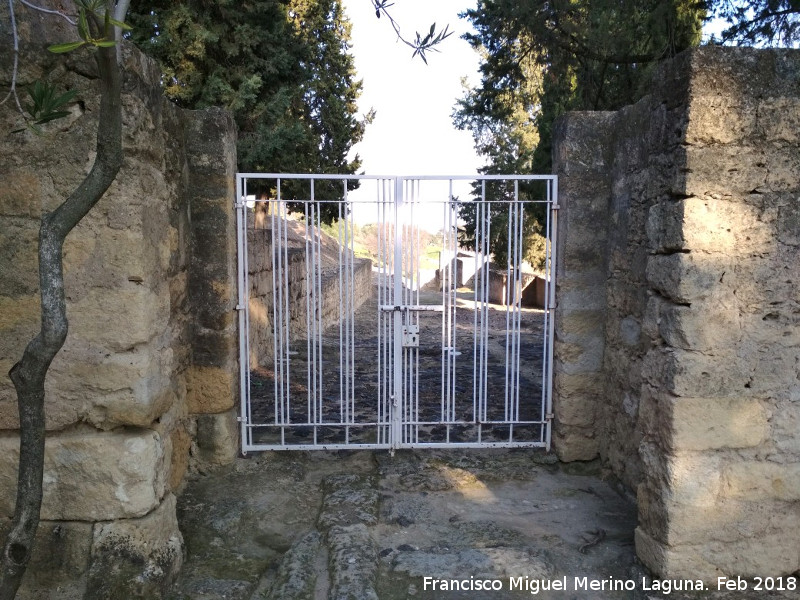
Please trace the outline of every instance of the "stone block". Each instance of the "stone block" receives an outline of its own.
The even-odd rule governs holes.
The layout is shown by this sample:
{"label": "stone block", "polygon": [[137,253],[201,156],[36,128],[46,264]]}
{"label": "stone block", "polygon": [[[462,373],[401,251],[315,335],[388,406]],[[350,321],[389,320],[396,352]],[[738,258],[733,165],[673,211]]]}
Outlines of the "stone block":
{"label": "stone block", "polygon": [[590,427],[596,421],[596,406],[603,393],[602,378],[594,375],[576,375],[560,374],[555,378],[554,393],[555,397],[553,407],[556,420],[561,424],[582,427]]}
{"label": "stone block", "polygon": [[800,246],[800,203],[793,201],[784,206],[779,207],[778,211],[777,234],[778,240],[785,245],[797,247]]}
{"label": "stone block", "polygon": [[677,195],[702,197],[710,195],[732,195],[740,197],[748,195],[754,190],[761,192],[770,191],[770,170],[767,164],[767,157],[764,149],[757,146],[730,145],[732,146],[691,146],[683,148],[685,167],[677,176],[671,191]]}
{"label": "stone block", "polygon": [[674,503],[668,505],[669,524],[666,541],[673,546],[688,544],[705,545],[711,543],[737,543],[742,540],[753,539],[773,535],[775,531],[783,529],[797,532],[800,525],[800,513],[792,510],[791,504],[779,502],[760,500],[756,502],[742,501],[723,498],[714,507],[699,507]]}
{"label": "stone block", "polygon": [[708,353],[732,348],[737,344],[741,336],[740,313],[733,307],[727,307],[720,303],[710,303],[698,302],[690,307],[668,303],[662,304],[658,329],[662,339],[671,347]]}
{"label": "stone block", "polygon": [[757,208],[746,203],[702,197],[663,202],[649,208],[647,223],[647,233],[651,252],[662,253],[689,250],[695,252],[724,253],[729,256],[749,254],[755,245],[768,245],[774,233],[773,228],[762,220]]}
{"label": "stone block", "polygon": [[41,319],[40,296],[37,294],[33,295],[19,296],[14,297],[0,296],[0,331],[13,329],[17,329],[21,327],[28,328],[35,330]]}
{"label": "stone block", "polygon": [[646,269],[646,277],[649,284],[660,293],[674,302],[681,304],[689,304],[723,294],[729,294],[728,288],[730,276],[734,271],[732,260],[720,254],[677,253],[666,255],[654,255],[649,258]]}
{"label": "stone block", "polygon": [[[669,487],[665,491],[668,502],[699,507],[714,508],[723,491],[722,478],[723,459],[718,454],[677,451],[668,456],[666,479]],[[654,473],[650,477],[658,477]]]}
{"label": "stone block", "polygon": [[130,350],[137,346],[148,342],[168,329],[169,314],[168,293],[159,294],[143,286],[132,282],[115,289],[92,289],[80,300],[70,304],[70,335],[102,346],[116,352]]}
{"label": "stone block", "polygon": [[642,378],[654,387],[662,387],[664,391],[676,396],[697,398],[702,397],[713,398],[740,397],[751,389],[750,369],[745,367],[745,363],[730,351],[720,352],[714,356],[673,348],[655,347],[648,351],[642,362]]}
{"label": "stone block", "polygon": [[587,461],[595,459],[599,454],[599,442],[594,436],[592,429],[571,427],[572,426],[560,426],[556,424],[554,428],[553,437],[553,443],[554,449],[560,461],[564,462]]}
{"label": "stone block", "polygon": [[703,146],[722,144],[730,144],[750,141],[756,133],[759,126],[758,99],[754,97],[735,94],[710,94],[696,91],[692,94],[689,109],[689,118],[686,129],[685,140],[687,144]]}
{"label": "stone block", "polygon": [[[46,443],[42,520],[100,521],[142,516],[158,505],[164,493],[169,457],[165,456],[164,443],[158,434],[152,431],[124,432],[101,432],[77,430],[68,434],[48,436]],[[0,438],[0,456],[4,457],[0,463],[0,515],[11,515],[14,507],[19,453],[18,437],[7,436]]]}
{"label": "stone block", "polygon": [[0,196],[0,217],[24,217],[38,219],[41,214],[41,199],[43,195],[39,178],[36,173],[26,170],[17,170],[9,172],[5,170],[0,174],[0,178],[3,182],[3,192]]}
{"label": "stone block", "polygon": [[797,529],[790,527],[780,527],[753,537],[743,537],[733,542],[716,542],[688,548],[680,547],[680,552],[689,560],[712,564],[729,576],[740,575],[747,578],[771,576],[778,577],[796,574],[800,566],[800,554]]}
{"label": "stone block", "polygon": [[677,451],[697,451],[728,448],[742,448],[755,447],[767,440],[770,432],[768,412],[760,402],[753,399],[731,398],[672,398],[667,401],[670,420],[670,448]]}
{"label": "stone block", "polygon": [[[560,272],[556,280],[557,314],[557,323],[560,316],[572,310],[591,310],[604,312],[606,307],[605,299],[606,291],[606,277],[605,269],[589,269],[566,272]],[[564,268],[560,262],[558,269]]]}
{"label": "stone block", "polygon": [[235,410],[231,410],[226,412],[218,414],[200,415],[197,419],[197,443],[199,450],[198,461],[204,466],[214,467],[229,464],[239,455],[239,439],[240,433]]}
{"label": "stone block", "polygon": [[794,97],[774,97],[762,99],[758,104],[759,121],[759,133],[765,140],[797,145],[800,141],[800,98]]}
{"label": "stone block", "polygon": [[[175,400],[171,373],[176,366],[173,352],[169,347],[157,351],[150,345],[140,346],[129,352],[111,353],[104,349],[75,338],[68,338],[68,342],[53,362],[46,384],[47,429],[60,429],[77,421],[84,421],[102,429],[110,429],[123,425],[147,427],[165,412]],[[0,420],[6,412],[0,406]]]}
{"label": "stone block", "polygon": [[603,336],[606,316],[605,311],[599,310],[584,310],[575,309],[562,311],[561,316],[556,325],[559,337],[574,339],[574,336],[582,337],[585,336]]}
{"label": "stone block", "polygon": [[790,461],[794,457],[800,456],[800,436],[798,432],[800,428],[800,384],[789,389],[788,397],[778,401],[773,409],[772,423],[772,438],[781,456]]}
{"label": "stone block", "polygon": [[191,437],[184,427],[180,426],[173,430],[170,436],[172,449],[171,454],[171,461],[168,480],[168,490],[175,492],[180,489],[187,471],[189,462],[189,454],[191,446]]}
{"label": "stone block", "polygon": [[787,149],[778,147],[769,147],[765,159],[767,171],[766,180],[766,189],[771,193],[788,193],[797,192],[800,179],[800,157],[798,157],[798,152],[787,151]]}
{"label": "stone block", "polygon": [[188,411],[193,414],[218,413],[226,411],[233,408],[238,397],[238,375],[235,375],[232,369],[209,366],[195,366],[189,368],[186,373],[187,397]]}
{"label": "stone block", "polygon": [[[186,151],[193,182],[205,176],[212,176],[216,175],[224,177],[223,189],[227,189],[231,184],[232,179],[229,175],[236,172],[236,152],[235,135],[236,127],[230,113],[221,109],[211,109],[196,113],[197,119],[187,119],[186,124],[187,147]],[[217,197],[232,198],[233,194],[215,192]],[[201,187],[194,183],[192,187]]]}
{"label": "stone block", "polygon": [[568,374],[596,373],[602,371],[605,342],[602,338],[586,336],[572,341],[561,341],[557,339],[554,344],[554,352],[557,369],[561,372]]}
{"label": "stone block", "polygon": [[4,258],[0,262],[0,296],[12,297],[17,296],[30,296],[38,293],[39,284],[38,279],[38,259],[37,255],[38,233],[38,224],[35,220],[4,219],[0,228],[0,257]]}
{"label": "stone block", "polygon": [[616,115],[612,112],[582,112],[574,111],[561,116],[553,125],[553,137],[555,141],[553,151],[554,172],[558,174],[573,177],[577,175],[584,176],[589,173],[604,173],[608,171],[610,160],[610,134],[615,124]]}
{"label": "stone block", "polygon": [[800,463],[780,464],[766,461],[746,460],[740,460],[726,465],[722,473],[723,491],[727,497],[751,501],[762,501],[769,499],[791,502],[800,501]]}
{"label": "stone block", "polygon": [[747,577],[785,576],[794,573],[800,565],[800,554],[797,547],[796,532],[788,529],[775,530],[755,538],[742,539],[735,542],[713,542],[671,546],[655,540],[639,527],[635,532],[636,554],[647,567],[661,578],[680,579],[701,579],[716,589],[717,577],[723,576],[734,577],[738,576]]}
{"label": "stone block", "polygon": [[694,580],[698,578],[709,584],[715,584],[718,577],[725,574],[721,569],[705,559],[692,547],[683,546],[675,549],[651,537],[641,527],[637,527],[634,534],[636,551],[637,556],[648,569],[661,579],[689,579]]}
{"label": "stone block", "polygon": [[[236,329],[232,327],[226,331],[204,330],[195,330],[192,342],[193,354],[193,362],[200,367],[217,367],[234,369],[238,348],[238,341]],[[305,326],[305,319],[302,324]]]}
{"label": "stone block", "polygon": [[142,518],[118,520],[107,523],[97,523],[94,527],[91,565],[88,574],[86,600],[109,600],[115,598],[167,598],[171,587],[179,572],[183,562],[183,539],[178,527],[176,512],[176,499],[169,493],[154,510]]}

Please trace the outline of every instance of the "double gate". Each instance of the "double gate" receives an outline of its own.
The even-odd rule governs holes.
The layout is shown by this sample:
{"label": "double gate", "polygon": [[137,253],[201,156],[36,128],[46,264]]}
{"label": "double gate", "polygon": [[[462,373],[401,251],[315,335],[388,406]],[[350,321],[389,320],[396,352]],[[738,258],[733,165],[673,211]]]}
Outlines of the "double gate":
{"label": "double gate", "polygon": [[237,179],[238,273],[240,350],[241,430],[243,450],[439,447],[550,447],[557,180],[554,176],[520,176],[387,177],[271,174],[238,174]]}

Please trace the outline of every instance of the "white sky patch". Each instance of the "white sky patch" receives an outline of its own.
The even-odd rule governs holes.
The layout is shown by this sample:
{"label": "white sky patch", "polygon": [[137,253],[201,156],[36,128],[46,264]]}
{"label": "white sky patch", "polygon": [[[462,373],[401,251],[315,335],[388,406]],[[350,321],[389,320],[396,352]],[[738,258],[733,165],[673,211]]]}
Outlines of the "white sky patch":
{"label": "white sky patch", "polygon": [[[462,78],[466,77],[473,85],[478,83],[479,56],[460,36],[472,27],[466,19],[459,19],[458,14],[476,5],[462,0],[397,0],[389,9],[407,39],[413,39],[418,30],[423,36],[434,22],[438,32],[448,25],[453,34],[438,46],[439,52],[428,51],[426,65],[418,56],[412,59],[413,49],[398,40],[390,22],[384,17],[377,19],[371,0],[342,0],[352,25],[352,47],[358,78],[363,80],[363,92],[359,102],[360,113],[365,114],[372,108],[376,110],[376,118],[367,128],[363,141],[353,148],[352,154],[358,153],[362,160],[362,172],[371,175],[474,175],[485,162],[476,154],[471,133],[454,129],[451,116],[458,98],[463,95]],[[350,194],[351,199],[365,201],[375,199],[375,183],[364,181],[360,189]],[[375,211],[358,208],[355,213],[356,222],[376,222]],[[434,216],[419,214],[422,220]],[[434,219],[437,224],[441,218],[437,215]]]}
{"label": "white sky patch", "polygon": [[389,10],[401,27],[404,37],[412,39],[416,31],[424,34],[435,21],[438,31],[448,24],[454,33],[439,46],[441,52],[428,52],[428,66],[418,57],[412,58],[413,50],[398,40],[386,17],[377,19],[371,0],[342,0],[353,25],[352,43],[358,77],[363,79],[364,89],[359,105],[363,114],[373,107],[377,112],[375,120],[367,129],[364,140],[353,149],[362,157],[364,172],[372,175],[474,174],[483,161],[475,154],[471,132],[454,130],[451,115],[457,99],[462,95],[461,79],[464,75],[477,82],[479,57],[460,36],[470,27],[469,22],[458,18],[458,14],[474,5],[463,0],[397,0]]}

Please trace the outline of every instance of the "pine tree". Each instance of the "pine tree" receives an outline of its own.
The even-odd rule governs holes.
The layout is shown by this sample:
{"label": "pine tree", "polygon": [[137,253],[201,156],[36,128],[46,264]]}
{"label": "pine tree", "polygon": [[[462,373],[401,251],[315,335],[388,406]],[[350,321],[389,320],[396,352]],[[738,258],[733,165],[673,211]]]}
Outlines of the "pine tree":
{"label": "pine tree", "polygon": [[[360,166],[359,158],[348,160],[349,149],[362,138],[366,121],[358,119],[356,102],[361,90],[349,49],[350,27],[339,0],[265,0],[241,2],[237,0],[158,0],[152,1],[132,0],[133,40],[147,53],[159,60],[164,70],[165,94],[186,108],[225,107],[233,112],[239,129],[238,167],[241,172],[355,173]],[[308,189],[283,187],[284,197],[308,197]],[[317,194],[335,194],[331,199],[341,197],[342,190],[320,186]],[[327,222],[336,217],[332,209],[322,215]]]}

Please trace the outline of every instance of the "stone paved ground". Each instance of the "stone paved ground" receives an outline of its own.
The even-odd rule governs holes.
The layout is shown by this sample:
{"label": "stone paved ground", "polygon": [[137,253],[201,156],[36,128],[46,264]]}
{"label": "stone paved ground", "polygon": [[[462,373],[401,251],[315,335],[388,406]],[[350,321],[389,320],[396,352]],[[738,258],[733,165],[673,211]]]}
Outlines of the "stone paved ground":
{"label": "stone paved ground", "polygon": [[[192,478],[179,500],[179,519],[187,546],[187,559],[171,600],[337,600],[486,599],[509,600],[514,598],[644,600],[652,598],[731,600],[799,597],[758,592],[745,592],[660,595],[643,589],[644,572],[634,558],[635,506],[595,464],[560,465],[540,450],[496,450],[401,451],[391,455],[387,451],[273,452],[240,459],[232,466]],[[500,580],[503,590],[448,592],[425,590],[424,577],[447,579],[487,578]],[[634,580],[636,590],[611,592],[573,590],[574,578]],[[509,590],[509,577],[553,581],[567,577],[568,590],[533,593]]]}

